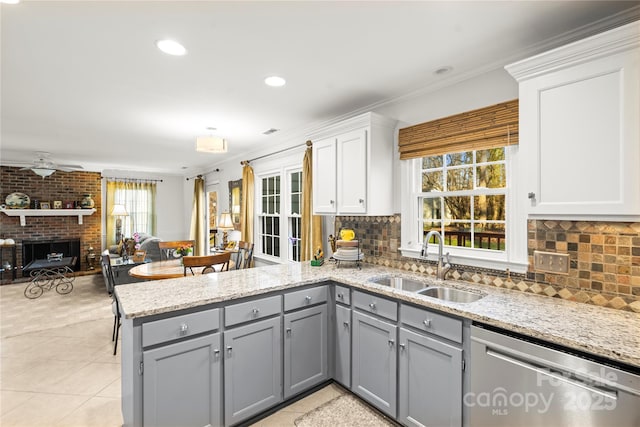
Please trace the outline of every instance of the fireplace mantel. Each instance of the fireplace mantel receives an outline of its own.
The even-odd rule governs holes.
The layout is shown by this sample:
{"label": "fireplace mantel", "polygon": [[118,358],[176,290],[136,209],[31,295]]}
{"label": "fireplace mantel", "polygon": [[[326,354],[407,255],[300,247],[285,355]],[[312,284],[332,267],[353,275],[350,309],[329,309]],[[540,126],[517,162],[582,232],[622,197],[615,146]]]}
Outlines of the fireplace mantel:
{"label": "fireplace mantel", "polygon": [[92,215],[97,209],[23,209],[0,209],[1,212],[9,216],[20,216],[20,226],[26,226],[26,216],[77,216],[79,225],[83,225],[83,216]]}

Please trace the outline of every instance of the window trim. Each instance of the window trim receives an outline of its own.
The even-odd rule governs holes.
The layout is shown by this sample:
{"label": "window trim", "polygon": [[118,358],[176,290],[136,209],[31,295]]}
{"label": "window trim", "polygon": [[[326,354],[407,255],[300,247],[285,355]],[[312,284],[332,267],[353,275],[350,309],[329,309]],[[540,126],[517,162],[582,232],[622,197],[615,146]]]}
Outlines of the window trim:
{"label": "window trim", "polygon": [[[513,272],[526,273],[528,266],[527,252],[526,215],[521,198],[517,199],[519,184],[517,180],[517,174],[519,162],[519,150],[517,145],[505,147],[505,161],[507,185],[505,193],[506,197],[505,236],[507,241],[504,252],[477,248],[455,247],[445,247],[445,252],[450,252],[450,263],[455,264],[501,270],[508,268]],[[421,259],[422,241],[417,239],[419,232],[420,215],[419,196],[423,194],[419,177],[422,171],[421,158],[400,161],[400,177],[401,187],[407,191],[401,191],[401,246],[399,250],[403,257]],[[427,260],[435,261],[437,257],[438,245],[429,243]],[[439,197],[447,192],[439,192]]]}
{"label": "window trim", "polygon": [[302,171],[301,160],[300,164],[294,165],[289,164],[278,168],[272,168],[261,170],[255,174],[255,183],[256,189],[254,197],[254,205],[261,210],[262,206],[261,200],[262,196],[262,179],[274,176],[280,176],[280,211],[278,212],[280,220],[280,233],[279,237],[280,251],[280,256],[276,257],[262,252],[262,239],[261,226],[262,212],[258,213],[257,208],[254,220],[254,242],[256,242],[253,256],[273,263],[299,263],[289,259],[289,245],[288,241],[289,233],[289,218],[296,215],[291,215],[290,185],[289,180],[291,173]]}

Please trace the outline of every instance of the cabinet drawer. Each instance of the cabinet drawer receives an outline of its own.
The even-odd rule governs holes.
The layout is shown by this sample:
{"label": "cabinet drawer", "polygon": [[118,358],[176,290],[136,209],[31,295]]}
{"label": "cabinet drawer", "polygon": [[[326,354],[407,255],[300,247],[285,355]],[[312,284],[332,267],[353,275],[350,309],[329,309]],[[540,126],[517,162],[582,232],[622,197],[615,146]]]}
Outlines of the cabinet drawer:
{"label": "cabinet drawer", "polygon": [[355,307],[366,312],[378,315],[394,321],[397,321],[397,303],[395,302],[379,296],[365,293],[358,291],[353,291],[353,301]]}
{"label": "cabinet drawer", "polygon": [[300,308],[325,302],[327,301],[327,285],[316,287],[294,292],[288,293],[284,295],[284,307],[285,311],[288,311]]}
{"label": "cabinet drawer", "polygon": [[177,316],[165,319],[150,322],[142,324],[142,345],[145,347],[185,337],[219,329],[220,325],[220,312],[219,308],[205,311]]}
{"label": "cabinet drawer", "polygon": [[462,320],[453,318],[427,310],[405,305],[401,305],[400,313],[401,321],[404,324],[429,333],[460,343],[462,342]]}
{"label": "cabinet drawer", "polygon": [[339,303],[344,303],[342,304],[350,305],[351,301],[350,294],[350,288],[337,285],[335,287],[335,301]]}
{"label": "cabinet drawer", "polygon": [[232,305],[225,307],[225,326],[229,326],[263,318],[281,313],[281,298],[280,294],[275,296],[269,297]]}

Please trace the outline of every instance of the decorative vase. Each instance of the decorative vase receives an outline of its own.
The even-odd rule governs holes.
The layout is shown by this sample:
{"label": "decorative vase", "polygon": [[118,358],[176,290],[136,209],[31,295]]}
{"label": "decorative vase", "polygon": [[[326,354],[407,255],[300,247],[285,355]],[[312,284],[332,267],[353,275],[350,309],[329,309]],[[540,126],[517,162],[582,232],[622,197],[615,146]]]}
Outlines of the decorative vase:
{"label": "decorative vase", "polygon": [[82,199],[80,202],[80,207],[86,209],[90,209],[94,207],[95,203],[93,199],[91,198],[91,194],[84,194]]}

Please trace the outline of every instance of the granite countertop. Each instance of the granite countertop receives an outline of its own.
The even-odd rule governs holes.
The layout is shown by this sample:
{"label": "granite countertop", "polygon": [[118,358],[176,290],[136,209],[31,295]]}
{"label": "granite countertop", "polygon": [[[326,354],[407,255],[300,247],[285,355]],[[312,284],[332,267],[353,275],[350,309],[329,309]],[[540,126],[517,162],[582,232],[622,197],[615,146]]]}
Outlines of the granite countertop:
{"label": "granite countertop", "polygon": [[435,280],[425,276],[379,266],[363,265],[362,270],[328,263],[321,267],[312,267],[305,263],[292,263],[229,272],[130,284],[116,287],[116,292],[124,317],[129,319],[138,318],[276,291],[331,280],[348,285],[502,328],[617,361],[640,367],[640,314],[606,308],[500,288],[457,281],[445,281],[437,284],[482,293],[485,297],[473,303],[457,303],[440,300],[370,282],[372,278],[388,275],[393,275],[416,279],[432,285],[436,284]]}

